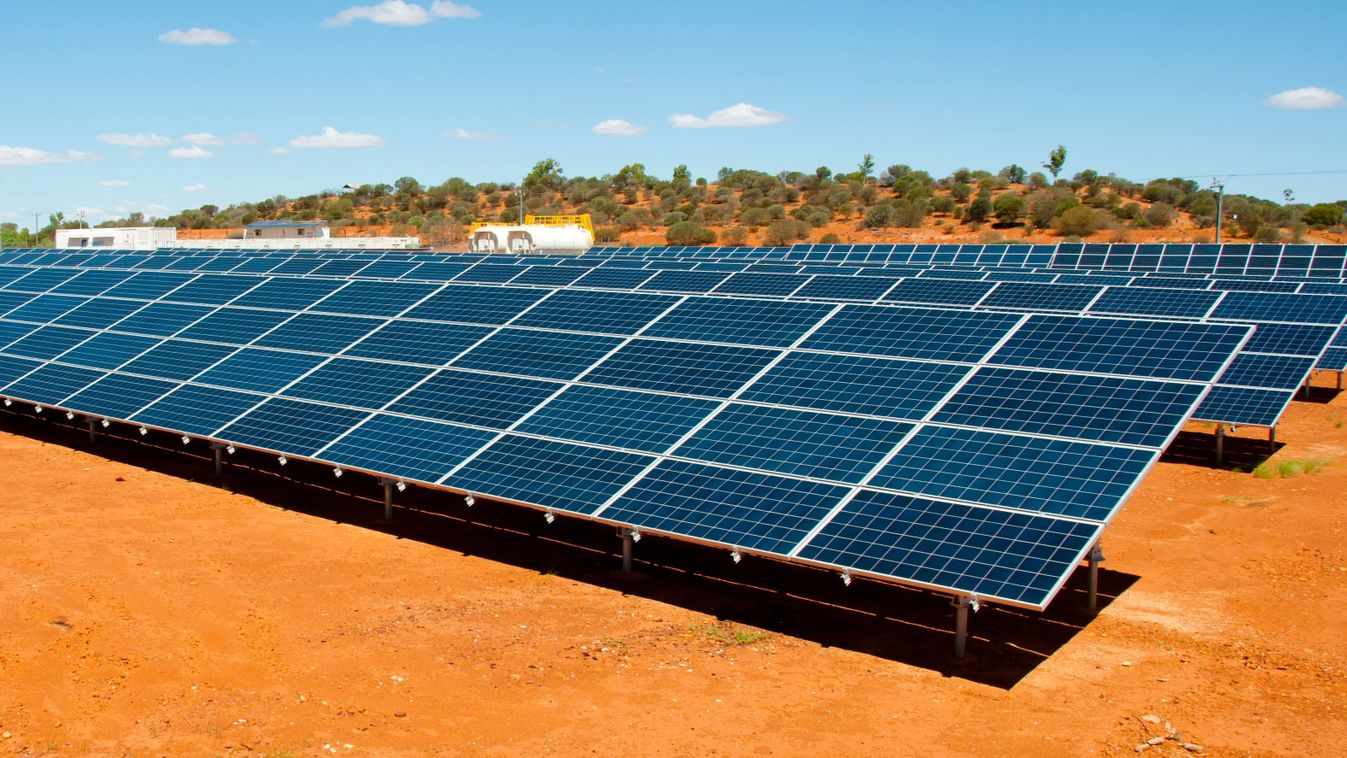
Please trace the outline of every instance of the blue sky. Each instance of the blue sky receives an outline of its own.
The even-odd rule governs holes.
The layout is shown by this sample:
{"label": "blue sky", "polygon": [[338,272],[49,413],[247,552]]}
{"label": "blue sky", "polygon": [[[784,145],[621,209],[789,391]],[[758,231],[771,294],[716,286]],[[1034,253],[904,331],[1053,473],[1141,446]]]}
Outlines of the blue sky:
{"label": "blue sky", "polygon": [[[85,208],[94,222],[135,210],[161,216],[187,207],[257,200],[409,175],[433,184],[455,175],[476,181],[517,179],[542,157],[556,157],[571,176],[609,173],[633,161],[664,177],[680,162],[706,177],[725,165],[766,170],[850,169],[869,151],[881,168],[903,162],[941,176],[960,166],[996,170],[1012,162],[1034,169],[1059,142],[1069,149],[1066,174],[1088,168],[1141,180],[1157,176],[1347,170],[1347,107],[1340,106],[1347,89],[1347,2],[1251,2],[1009,3],[729,1],[657,3],[360,0],[51,2],[6,4],[0,68],[8,92],[0,125],[0,220],[31,224],[32,213]],[[1347,173],[1229,177],[1227,190],[1280,199],[1283,187],[1308,202],[1347,198]],[[1279,92],[1305,91],[1268,104]]]}

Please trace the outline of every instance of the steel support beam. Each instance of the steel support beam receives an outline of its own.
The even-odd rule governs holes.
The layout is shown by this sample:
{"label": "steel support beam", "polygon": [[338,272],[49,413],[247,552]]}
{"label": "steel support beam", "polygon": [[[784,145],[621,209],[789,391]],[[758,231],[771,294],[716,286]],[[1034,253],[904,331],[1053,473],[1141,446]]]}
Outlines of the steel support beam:
{"label": "steel support beam", "polygon": [[226,445],[218,442],[212,442],[211,447],[213,451],[214,463],[214,473],[218,476],[223,474],[224,464],[224,454]]}
{"label": "steel support beam", "polygon": [[1276,427],[1271,425],[1268,430],[1268,441],[1269,451],[1271,452],[1275,451],[1275,446],[1276,444],[1275,439]]}
{"label": "steel support beam", "polygon": [[1224,450],[1225,430],[1224,424],[1217,423],[1215,434],[1215,462],[1218,467],[1223,465]]}
{"label": "steel support beam", "polygon": [[1088,575],[1087,608],[1092,612],[1096,611],[1098,606],[1098,578],[1099,564],[1105,560],[1100,543],[1096,542],[1092,547],[1088,556]]}
{"label": "steel support beam", "polygon": [[86,419],[89,438],[90,443],[93,444],[97,442],[97,437],[96,428],[97,422],[91,418]]}
{"label": "steel support beam", "polygon": [[381,480],[384,493],[384,521],[391,521],[393,517],[392,513],[393,495],[397,482],[396,480],[386,478]]}
{"label": "steel support beam", "polygon": [[628,574],[632,573],[633,569],[633,545],[634,543],[632,531],[627,529],[622,529],[618,531],[622,541],[622,572]]}
{"label": "steel support beam", "polygon": [[954,648],[954,657],[959,658],[965,657],[967,642],[969,609],[977,611],[977,602],[972,596],[956,596],[950,604],[956,609]]}

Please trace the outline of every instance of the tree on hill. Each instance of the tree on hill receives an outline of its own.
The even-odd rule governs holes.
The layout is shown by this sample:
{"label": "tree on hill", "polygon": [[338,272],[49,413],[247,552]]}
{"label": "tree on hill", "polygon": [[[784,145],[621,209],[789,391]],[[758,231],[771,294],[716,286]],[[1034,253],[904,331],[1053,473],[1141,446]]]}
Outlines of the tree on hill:
{"label": "tree on hill", "polygon": [[683,221],[674,224],[667,229],[666,236],[667,244],[676,246],[697,245],[707,245],[715,242],[717,237],[715,232],[691,221]]}
{"label": "tree on hill", "polygon": [[1050,152],[1048,161],[1042,164],[1043,168],[1047,169],[1056,180],[1065,162],[1067,155],[1067,150],[1064,146],[1059,144],[1055,149]]}
{"label": "tree on hill", "polygon": [[1302,216],[1302,220],[1307,224],[1313,226],[1326,227],[1333,226],[1343,223],[1344,211],[1341,205],[1330,203],[1319,203],[1306,210]]}

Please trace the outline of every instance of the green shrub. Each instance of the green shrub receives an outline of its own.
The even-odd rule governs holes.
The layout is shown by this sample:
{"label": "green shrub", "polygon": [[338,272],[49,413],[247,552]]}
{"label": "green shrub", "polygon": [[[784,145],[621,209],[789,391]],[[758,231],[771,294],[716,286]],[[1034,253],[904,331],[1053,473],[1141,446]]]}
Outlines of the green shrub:
{"label": "green shrub", "polygon": [[993,210],[998,221],[1004,224],[1012,224],[1016,222],[1024,215],[1026,206],[1024,200],[1018,195],[1007,193],[998,198],[993,205]]}
{"label": "green shrub", "polygon": [[668,244],[674,246],[697,245],[708,245],[716,242],[717,236],[714,231],[690,221],[681,221],[670,226],[666,233],[666,240]]}
{"label": "green shrub", "polygon": [[866,213],[864,219],[864,225],[868,228],[883,228],[891,225],[893,220],[894,212],[893,206],[886,204],[880,204],[869,209]]}
{"label": "green shrub", "polygon": [[1302,217],[1303,221],[1312,226],[1326,227],[1341,224],[1345,215],[1342,206],[1332,203],[1321,203],[1313,206],[1305,211]]}
{"label": "green shrub", "polygon": [[747,242],[748,236],[748,230],[742,226],[735,226],[724,230],[721,236],[721,243],[728,246],[742,246]]}
{"label": "green shrub", "polygon": [[807,239],[811,228],[808,224],[795,220],[778,220],[768,225],[763,240],[765,245],[772,246],[788,245],[803,239]]}
{"label": "green shrub", "polygon": [[820,238],[819,242],[823,244],[841,244],[841,239],[836,233],[826,233]]}
{"label": "green shrub", "polygon": [[1075,236],[1084,237],[1094,232],[1098,226],[1095,210],[1084,206],[1078,205],[1068,209],[1055,219],[1053,226],[1061,236]]}
{"label": "green shrub", "polygon": [[1173,223],[1176,217],[1176,213],[1174,207],[1164,202],[1159,202],[1154,204],[1144,212],[1144,218],[1149,225],[1156,228],[1166,228]]}

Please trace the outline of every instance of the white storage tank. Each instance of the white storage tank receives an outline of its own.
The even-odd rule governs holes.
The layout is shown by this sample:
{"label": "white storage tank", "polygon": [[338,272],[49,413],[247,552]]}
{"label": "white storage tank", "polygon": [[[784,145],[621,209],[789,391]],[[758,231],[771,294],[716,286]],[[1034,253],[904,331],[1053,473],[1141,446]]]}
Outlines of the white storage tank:
{"label": "white storage tank", "polygon": [[470,234],[469,244],[471,252],[528,254],[533,253],[582,253],[593,247],[593,238],[589,230],[577,225],[557,226],[531,224],[527,225],[493,225],[479,227]]}

